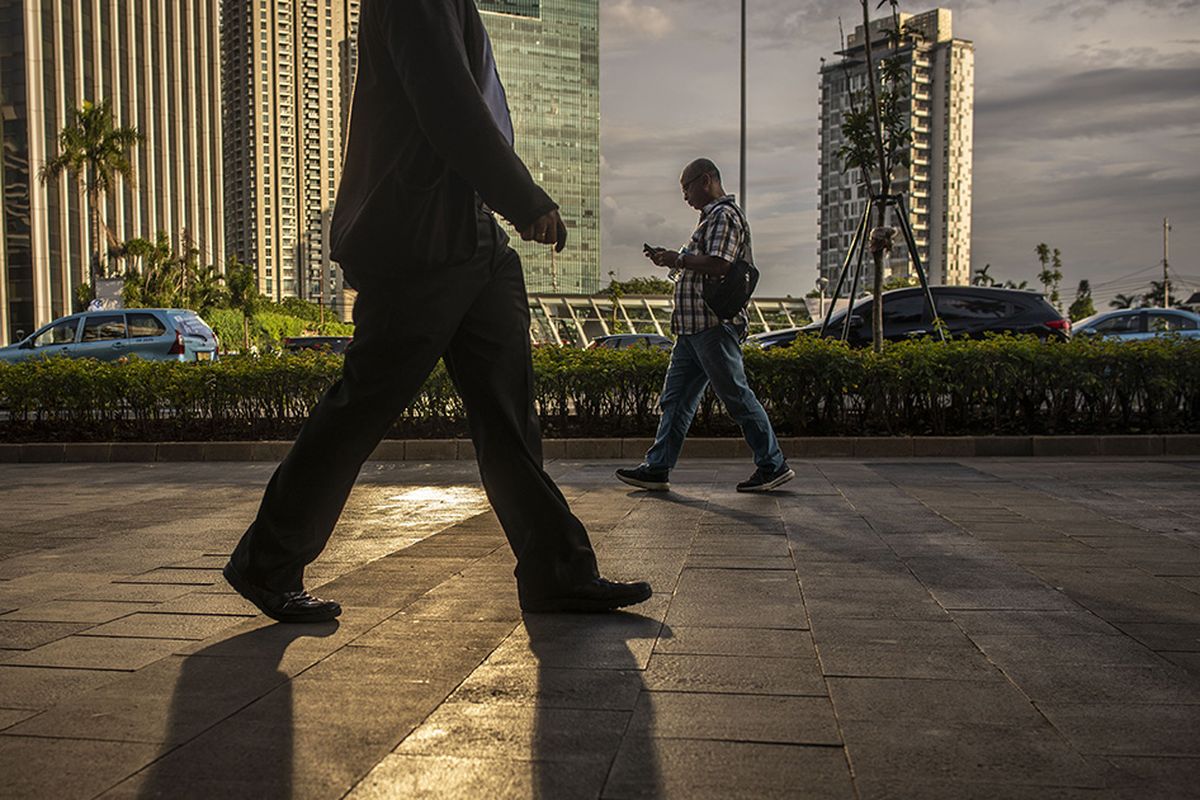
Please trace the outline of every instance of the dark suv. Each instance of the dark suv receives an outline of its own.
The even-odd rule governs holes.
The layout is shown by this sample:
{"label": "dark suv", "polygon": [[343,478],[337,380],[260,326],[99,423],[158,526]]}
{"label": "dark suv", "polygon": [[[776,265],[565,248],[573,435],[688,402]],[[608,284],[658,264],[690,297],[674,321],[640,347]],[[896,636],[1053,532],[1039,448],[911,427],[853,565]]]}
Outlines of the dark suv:
{"label": "dark suv", "polygon": [[[938,314],[946,325],[948,335],[963,338],[979,338],[989,332],[1037,335],[1041,340],[1064,340],[1070,337],[1070,324],[1042,295],[1024,290],[967,286],[933,286],[931,289]],[[884,337],[891,341],[900,341],[926,335],[937,336],[923,292],[918,286],[884,292]],[[871,320],[874,300],[869,298],[857,302],[852,311],[848,340],[852,346],[866,346],[872,342]],[[801,333],[817,333],[822,325],[820,319],[804,327],[759,334],[750,338],[765,349],[790,343]],[[825,335],[834,339],[841,336],[846,314],[844,310],[834,314]]]}

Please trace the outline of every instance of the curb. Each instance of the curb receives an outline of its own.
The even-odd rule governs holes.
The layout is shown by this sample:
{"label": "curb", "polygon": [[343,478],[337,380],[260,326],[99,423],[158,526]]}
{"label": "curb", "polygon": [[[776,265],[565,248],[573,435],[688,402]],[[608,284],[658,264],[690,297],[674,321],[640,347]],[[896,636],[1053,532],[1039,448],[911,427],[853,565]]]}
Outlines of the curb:
{"label": "curb", "polygon": [[[909,437],[782,437],[779,443],[789,458],[856,458],[1099,457],[1200,456],[1200,435],[1180,435]],[[279,462],[292,446],[288,441],[259,442],[149,442],[0,444],[0,463],[224,462]],[[622,460],[640,458],[653,441],[646,438],[606,439],[549,439],[542,442],[545,459]],[[469,440],[451,439],[384,440],[368,460],[425,462],[475,459],[474,447]],[[688,458],[724,459],[750,457],[751,451],[743,440],[729,438],[688,438],[683,455]]]}

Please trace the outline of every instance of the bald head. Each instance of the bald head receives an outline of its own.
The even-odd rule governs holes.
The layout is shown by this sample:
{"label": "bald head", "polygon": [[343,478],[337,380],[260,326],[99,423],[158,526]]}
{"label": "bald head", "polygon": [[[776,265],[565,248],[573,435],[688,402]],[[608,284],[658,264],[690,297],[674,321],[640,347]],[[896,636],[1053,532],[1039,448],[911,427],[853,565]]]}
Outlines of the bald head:
{"label": "bald head", "polygon": [[706,158],[698,158],[688,164],[685,168],[682,174],[682,179],[686,181],[698,176],[706,174],[711,176],[719,183],[721,180],[721,174],[714,162]]}
{"label": "bald head", "polygon": [[685,202],[689,205],[699,210],[725,194],[721,182],[720,172],[714,162],[706,158],[698,158],[688,164],[681,175],[680,182]]}

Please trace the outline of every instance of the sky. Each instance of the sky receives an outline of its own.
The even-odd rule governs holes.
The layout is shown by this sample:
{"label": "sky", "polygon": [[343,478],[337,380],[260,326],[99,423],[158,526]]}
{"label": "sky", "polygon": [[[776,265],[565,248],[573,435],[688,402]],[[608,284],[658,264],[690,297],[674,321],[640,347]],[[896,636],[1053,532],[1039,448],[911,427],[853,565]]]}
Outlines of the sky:
{"label": "sky", "polygon": [[[954,36],[974,41],[976,52],[972,269],[990,264],[993,278],[1036,283],[1035,246],[1042,241],[1063,251],[1065,300],[1072,300],[1079,280],[1090,280],[1099,309],[1115,294],[1143,291],[1162,273],[1163,217],[1171,218],[1170,266],[1180,291],[1200,287],[1200,0],[946,0],[939,5],[900,2],[901,12],[919,13],[939,6],[953,11]],[[727,190],[736,192],[739,184],[739,3],[735,0],[603,0],[601,4],[601,114],[602,271],[626,278],[657,273],[640,254],[642,243],[675,247],[687,241],[697,215],[682,202],[677,180],[682,167],[695,156],[711,157],[722,170]],[[818,73],[821,59],[839,49],[839,15],[848,34],[863,16],[856,0],[748,0],[748,154],[746,203],[761,280],[758,296],[804,295],[813,288],[816,274]]]}

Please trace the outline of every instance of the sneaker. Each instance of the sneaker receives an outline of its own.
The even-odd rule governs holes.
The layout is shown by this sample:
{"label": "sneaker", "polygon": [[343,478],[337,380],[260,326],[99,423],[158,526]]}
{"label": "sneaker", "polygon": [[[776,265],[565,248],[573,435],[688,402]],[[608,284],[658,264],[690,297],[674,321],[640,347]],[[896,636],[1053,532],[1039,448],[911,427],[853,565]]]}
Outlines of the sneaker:
{"label": "sneaker", "polygon": [[769,491],[787,482],[795,476],[795,472],[784,462],[778,470],[770,471],[760,468],[747,480],[739,483],[736,488],[738,492],[764,492]]}
{"label": "sneaker", "polygon": [[655,470],[644,464],[632,469],[617,469],[615,474],[617,478],[626,484],[650,491],[667,491],[670,487],[668,470]]}

